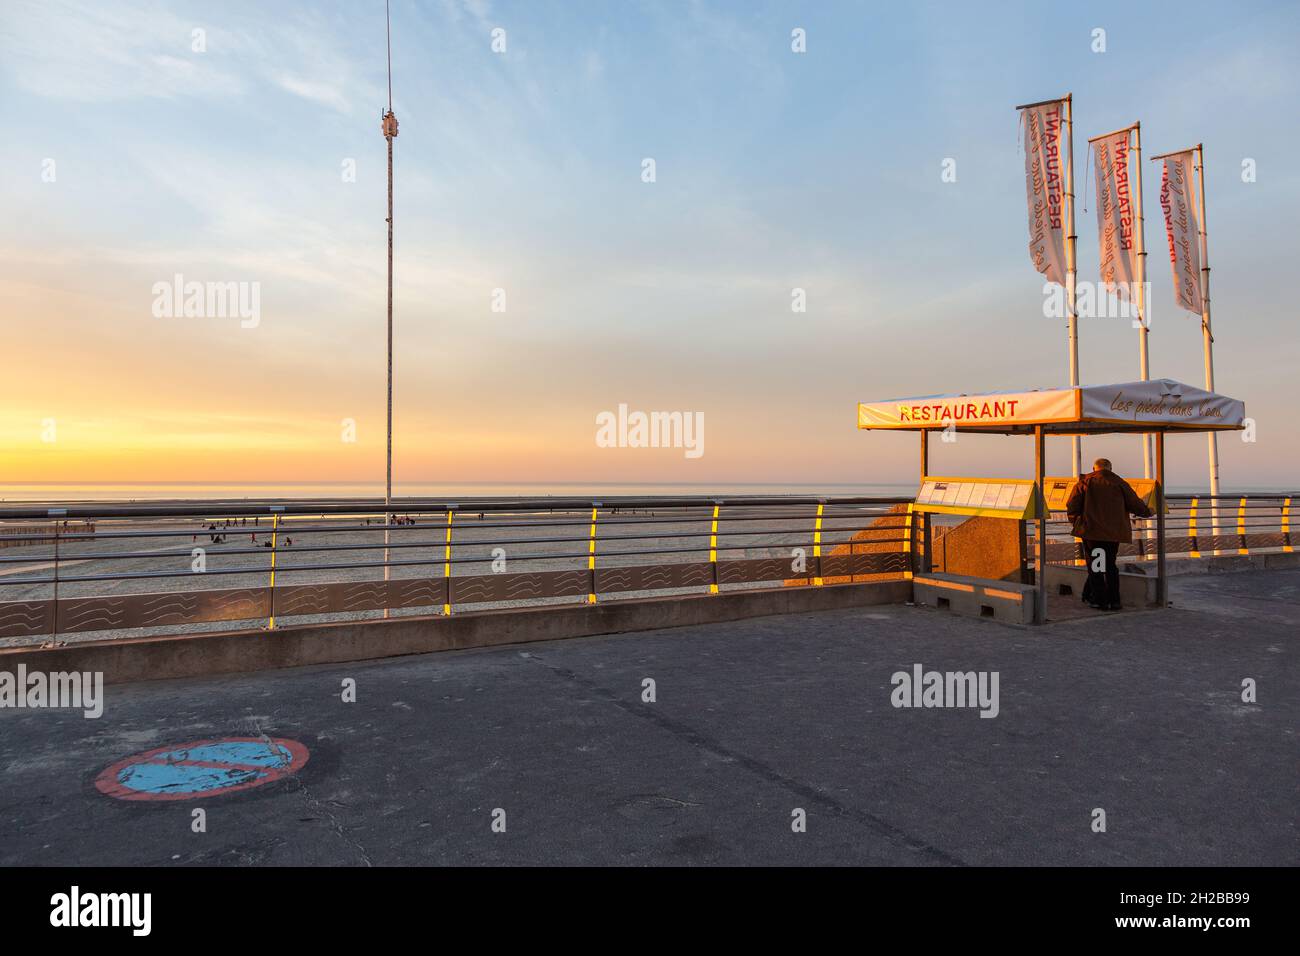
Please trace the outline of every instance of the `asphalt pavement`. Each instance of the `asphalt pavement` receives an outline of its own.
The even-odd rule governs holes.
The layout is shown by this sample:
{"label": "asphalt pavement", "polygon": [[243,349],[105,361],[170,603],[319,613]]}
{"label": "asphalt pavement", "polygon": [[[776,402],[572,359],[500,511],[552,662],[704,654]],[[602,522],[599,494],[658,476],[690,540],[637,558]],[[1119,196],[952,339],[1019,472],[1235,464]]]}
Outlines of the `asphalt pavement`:
{"label": "asphalt pavement", "polygon": [[[1126,613],[1024,629],[907,606],[886,606],[354,664],[107,687],[103,717],[87,720],[80,711],[0,709],[0,864],[188,865],[601,864],[938,865],[1297,864],[1297,731],[1300,695],[1295,643],[1300,611],[1300,570],[1176,577],[1171,610]],[[108,767],[151,750],[231,737],[299,742],[309,755],[299,770],[256,786],[171,800],[124,800],[102,793],[95,782]],[[998,675],[997,716],[981,717],[979,707],[895,707],[895,676],[921,670]],[[1245,680],[1254,681],[1256,700],[1242,700]],[[342,700],[348,680],[355,681],[355,703]]]}

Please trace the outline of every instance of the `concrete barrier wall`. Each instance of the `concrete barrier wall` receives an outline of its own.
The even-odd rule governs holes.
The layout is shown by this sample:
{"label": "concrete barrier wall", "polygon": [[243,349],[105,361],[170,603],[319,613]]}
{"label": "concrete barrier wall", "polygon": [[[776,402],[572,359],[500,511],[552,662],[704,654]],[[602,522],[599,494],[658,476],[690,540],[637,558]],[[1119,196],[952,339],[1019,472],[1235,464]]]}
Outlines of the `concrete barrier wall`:
{"label": "concrete barrier wall", "polygon": [[275,630],[238,631],[164,637],[80,642],[61,646],[0,649],[0,671],[14,673],[21,662],[29,672],[103,672],[107,683],[202,676],[328,663],[338,663],[443,651],[705,624],[765,616],[905,602],[911,599],[911,581],[889,581],[833,586],[744,590],[708,595],[604,602],[599,604],[535,608],[290,627]]}
{"label": "concrete barrier wall", "polygon": [[1003,623],[1024,625],[1032,623],[1035,600],[1034,588],[1029,585],[944,573],[916,575],[913,581],[915,604],[976,617],[988,617]]}
{"label": "concrete barrier wall", "polygon": [[1005,518],[972,516],[955,526],[932,526],[932,566],[934,571],[949,574],[1018,583],[1021,575],[1022,545],[1019,522]]}
{"label": "concrete barrier wall", "polygon": [[[1279,549],[1269,552],[1254,552],[1246,555],[1229,553],[1218,555],[1204,555],[1198,558],[1172,556],[1167,559],[1167,574],[1174,575],[1210,573],[1230,573],[1253,570],[1280,570],[1300,567],[1300,552]],[[1155,575],[1155,560],[1136,561],[1120,558],[1121,570],[1131,570],[1149,575]]]}
{"label": "concrete barrier wall", "polygon": [[[1159,606],[1157,598],[1157,579],[1152,575],[1132,573],[1121,570],[1119,578],[1121,604],[1127,608]],[[1077,600],[1081,598],[1088,575],[1088,568],[1081,566],[1048,565],[1046,576],[1049,595],[1062,595],[1061,586],[1068,586],[1070,596]]]}

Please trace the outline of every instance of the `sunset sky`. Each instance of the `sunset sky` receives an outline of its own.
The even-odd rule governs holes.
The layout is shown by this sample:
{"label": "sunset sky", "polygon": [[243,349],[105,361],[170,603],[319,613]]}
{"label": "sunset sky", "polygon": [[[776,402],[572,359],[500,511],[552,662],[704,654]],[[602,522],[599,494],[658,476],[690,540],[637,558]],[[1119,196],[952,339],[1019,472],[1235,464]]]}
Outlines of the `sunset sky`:
{"label": "sunset sky", "polygon": [[[1016,104],[1074,92],[1080,280],[1097,278],[1097,232],[1084,140],[1140,119],[1147,156],[1205,142],[1218,390],[1244,400],[1259,440],[1220,439],[1224,487],[1292,487],[1300,476],[1295,285],[1300,192],[1295,106],[1300,87],[1295,4],[1181,4],[1175,17],[1133,3],[956,5],[758,2],[393,2],[396,138],[395,475],[403,482],[896,482],[916,477],[916,438],[855,431],[857,401],[941,392],[1048,387],[1068,381],[1064,322],[1043,317],[1042,282],[1030,266]],[[0,367],[0,482],[382,480],[384,464],[385,153],[379,114],[386,103],[383,2],[1,2],[0,28]],[[1175,309],[1158,198],[1159,165],[1145,162],[1153,376],[1203,383],[1198,320]],[[707,450],[598,448],[595,417],[619,407],[704,413]],[[153,286],[179,273],[187,280],[259,283],[261,319],[155,317]],[[1137,379],[1137,334],[1126,319],[1082,320],[1082,378],[1091,384]],[[966,437],[936,451],[936,471],[1024,475],[1033,461],[1028,441]],[[1205,439],[1170,439],[1171,485],[1204,484]],[[1140,472],[1137,438],[1085,441],[1085,455],[1108,454],[1121,472]],[[807,290],[807,313],[791,313],[793,288]],[[807,53],[790,51],[793,28],[807,30]],[[1054,471],[1068,466],[1067,442],[1052,452]],[[940,180],[944,159],[956,159],[957,182]],[[492,29],[505,29],[506,52],[492,52]],[[1093,53],[1093,29],[1106,30],[1106,52]],[[657,181],[642,182],[644,158],[655,159]],[[1257,181],[1243,182],[1244,159],[1254,159]],[[491,310],[496,288],[505,289],[506,311]]]}

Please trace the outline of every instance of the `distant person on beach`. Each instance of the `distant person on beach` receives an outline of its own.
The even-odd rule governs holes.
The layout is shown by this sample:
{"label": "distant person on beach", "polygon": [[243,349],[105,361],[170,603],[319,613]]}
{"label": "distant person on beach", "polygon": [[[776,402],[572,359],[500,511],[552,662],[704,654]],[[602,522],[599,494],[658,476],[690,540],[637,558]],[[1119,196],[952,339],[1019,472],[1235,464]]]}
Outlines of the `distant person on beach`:
{"label": "distant person on beach", "polygon": [[1089,571],[1083,595],[1084,601],[1097,610],[1121,610],[1117,557],[1119,544],[1133,541],[1129,514],[1145,518],[1152,517],[1154,513],[1137,495],[1129,484],[1113,472],[1111,462],[1103,457],[1094,461],[1094,470],[1089,474],[1080,477],[1067,503],[1067,514],[1072,523],[1074,536],[1082,538]]}

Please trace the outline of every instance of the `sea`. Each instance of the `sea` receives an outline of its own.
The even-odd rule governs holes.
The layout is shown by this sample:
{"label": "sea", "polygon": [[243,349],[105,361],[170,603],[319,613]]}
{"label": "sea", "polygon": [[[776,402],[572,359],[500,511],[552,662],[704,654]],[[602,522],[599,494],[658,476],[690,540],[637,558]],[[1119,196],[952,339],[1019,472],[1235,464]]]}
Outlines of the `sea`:
{"label": "sea", "polygon": [[[914,495],[917,483],[794,483],[760,482],[663,483],[595,482],[394,482],[394,498],[428,498],[452,500],[459,498],[522,497],[678,496],[755,495],[809,495],[894,497]],[[0,486],[0,502],[95,501],[133,502],[191,500],[383,498],[383,482],[299,481],[295,482],[175,482],[17,483]]]}
{"label": "sea", "polygon": [[[918,483],[834,482],[711,482],[689,483],[573,482],[413,482],[394,482],[394,498],[428,498],[446,500],[504,497],[562,497],[771,495],[913,497]],[[383,498],[384,487],[382,482],[329,481],[229,482],[64,482],[14,483],[0,485],[0,503],[45,502],[148,502],[182,500],[208,501],[221,500]],[[1221,494],[1265,494],[1279,492],[1278,488],[1235,486],[1223,488]],[[1206,487],[1170,485],[1170,494],[1206,494]]]}

